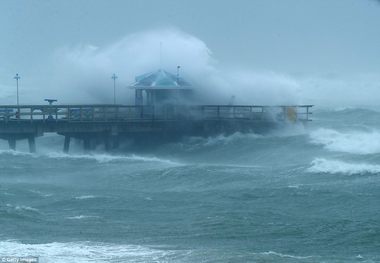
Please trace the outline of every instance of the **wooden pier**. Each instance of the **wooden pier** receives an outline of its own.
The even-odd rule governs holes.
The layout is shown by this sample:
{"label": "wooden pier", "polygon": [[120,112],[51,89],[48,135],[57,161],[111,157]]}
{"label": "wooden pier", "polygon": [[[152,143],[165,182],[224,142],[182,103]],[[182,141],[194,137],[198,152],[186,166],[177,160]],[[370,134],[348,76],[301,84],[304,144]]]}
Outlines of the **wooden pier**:
{"label": "wooden pier", "polygon": [[85,150],[91,150],[99,144],[104,144],[106,149],[117,148],[120,139],[129,138],[144,141],[148,138],[163,139],[171,139],[183,136],[208,136],[220,133],[247,132],[251,131],[258,132],[263,132],[285,123],[308,122],[310,118],[312,105],[276,106],[214,105],[188,106],[175,106],[171,105],[151,106],[105,105],[24,105],[20,106],[10,105],[2,105],[0,109],[0,138],[8,141],[10,149],[16,149],[16,141],[28,139],[30,152],[36,152],[35,138],[46,133],[55,133],[65,136],[63,148],[64,152],[69,152],[71,138],[81,139]]}

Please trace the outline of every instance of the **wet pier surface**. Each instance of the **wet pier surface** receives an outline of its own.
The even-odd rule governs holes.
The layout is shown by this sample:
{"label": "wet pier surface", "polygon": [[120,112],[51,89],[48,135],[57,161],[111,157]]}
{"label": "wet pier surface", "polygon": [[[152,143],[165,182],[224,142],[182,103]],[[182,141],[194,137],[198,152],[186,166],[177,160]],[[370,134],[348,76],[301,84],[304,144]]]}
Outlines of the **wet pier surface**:
{"label": "wet pier surface", "polygon": [[106,149],[117,148],[120,139],[134,139],[143,141],[148,138],[167,139],[172,139],[183,136],[208,136],[220,133],[247,132],[264,132],[277,126],[286,123],[306,122],[310,121],[311,105],[279,106],[213,105],[189,106],[175,106],[171,105],[153,106],[105,105],[24,105],[20,106],[10,105],[0,106],[0,139],[7,140],[11,149],[16,149],[17,140],[28,140],[30,151],[35,153],[36,149],[35,138],[46,133],[55,133],[65,136],[63,148],[65,152],[69,151],[71,138],[79,139],[83,141],[84,150],[91,150],[101,143],[105,145]]}

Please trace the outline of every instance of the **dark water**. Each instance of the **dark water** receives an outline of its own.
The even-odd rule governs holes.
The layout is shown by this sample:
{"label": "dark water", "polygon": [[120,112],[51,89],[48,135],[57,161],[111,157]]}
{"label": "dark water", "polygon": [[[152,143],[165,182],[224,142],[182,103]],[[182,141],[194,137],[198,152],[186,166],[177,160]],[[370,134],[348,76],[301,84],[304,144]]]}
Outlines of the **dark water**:
{"label": "dark water", "polygon": [[333,111],[321,110],[314,113],[314,121],[307,128],[295,127],[265,135],[239,134],[209,138],[188,138],[180,142],[152,148],[131,149],[126,145],[124,151],[105,155],[100,149],[94,154],[83,154],[78,146],[70,156],[60,153],[63,139],[55,135],[38,139],[39,153],[32,155],[22,151],[27,145],[21,145],[18,152],[8,151],[3,141],[0,156],[0,255],[29,255],[40,256],[40,262],[380,262],[380,136],[379,111],[359,109],[342,109]]}

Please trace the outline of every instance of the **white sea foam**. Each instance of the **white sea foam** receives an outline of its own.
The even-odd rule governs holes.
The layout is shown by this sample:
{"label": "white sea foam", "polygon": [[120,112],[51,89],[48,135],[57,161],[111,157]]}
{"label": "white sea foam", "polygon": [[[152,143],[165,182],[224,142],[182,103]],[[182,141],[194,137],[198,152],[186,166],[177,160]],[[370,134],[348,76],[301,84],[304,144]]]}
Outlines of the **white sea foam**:
{"label": "white sea foam", "polygon": [[162,159],[154,156],[142,156],[133,154],[129,155],[116,155],[96,153],[92,154],[64,154],[66,153],[52,151],[39,154],[33,154],[25,152],[9,150],[0,150],[0,155],[3,154],[18,156],[28,156],[36,158],[43,157],[58,159],[81,159],[94,160],[100,163],[105,163],[121,161],[127,161],[148,162],[152,162],[163,163],[171,165],[182,165],[178,162],[166,159]]}
{"label": "white sea foam", "polygon": [[16,206],[15,209],[18,210],[22,210],[29,211],[38,212],[39,210],[35,208],[27,206]]}
{"label": "white sea foam", "polygon": [[300,259],[306,259],[313,258],[313,256],[299,256],[287,254],[283,254],[278,252],[272,251],[269,251],[260,253],[262,255],[266,255],[275,256],[283,258]]}
{"label": "white sea foam", "polygon": [[183,144],[187,147],[192,150],[200,148],[205,146],[209,146],[228,145],[237,141],[242,140],[256,139],[263,138],[263,137],[264,136],[253,133],[244,133],[236,132],[236,133],[229,135],[225,135],[221,134],[219,135],[206,138],[200,137],[189,137],[187,141]]}
{"label": "white sea foam", "polygon": [[179,162],[166,159],[160,158],[153,156],[143,156],[134,154],[126,155],[115,155],[103,153],[79,154],[66,154],[61,152],[53,151],[48,151],[40,153],[34,154],[19,151],[7,150],[0,150],[0,155],[4,154],[5,155],[22,156],[34,158],[50,158],[55,159],[88,160],[92,160],[101,163],[124,162],[142,162],[159,163],[172,166],[179,166],[184,164]]}
{"label": "white sea foam", "polygon": [[294,189],[298,189],[303,185],[301,184],[297,184],[293,185],[289,185],[286,187]]}
{"label": "white sea foam", "polygon": [[210,146],[220,144],[228,144],[232,143],[237,140],[246,139],[255,139],[263,137],[263,136],[253,133],[249,133],[245,134],[238,132],[228,136],[224,135],[219,135],[214,137],[210,137],[206,139],[206,140],[204,143],[205,146]]}
{"label": "white sea foam", "polygon": [[168,164],[173,165],[179,165],[179,163],[170,160],[153,157],[134,155],[136,154],[128,155],[121,155],[99,154],[66,154],[58,152],[49,152],[44,155],[50,158],[65,159],[81,159],[94,160],[100,163],[105,163],[121,161],[127,161],[150,162],[155,162]]}
{"label": "white sea foam", "polygon": [[196,143],[204,145],[203,146],[226,145],[233,143],[240,140],[242,141],[262,139],[275,138],[289,137],[303,135],[307,132],[304,126],[300,125],[290,125],[284,127],[280,129],[276,129],[264,135],[253,133],[246,133],[236,132],[230,135],[223,135],[223,134],[211,137],[205,138],[193,137],[189,140]]}
{"label": "white sea foam", "polygon": [[54,194],[48,193],[44,193],[40,191],[36,190],[29,190],[30,192],[38,195],[44,197],[49,197],[53,195]]}
{"label": "white sea foam", "polygon": [[0,255],[13,256],[38,256],[41,263],[61,263],[74,262],[78,263],[101,262],[155,262],[168,261],[171,257],[180,252],[180,251],[158,249],[135,245],[121,245],[104,243],[86,242],[53,243],[41,244],[24,244],[12,241],[2,241],[0,244]]}
{"label": "white sea foam", "polygon": [[329,160],[321,158],[318,158],[312,161],[311,167],[308,168],[307,172],[318,173],[341,174],[355,175],[356,174],[368,174],[366,173],[375,174],[380,174],[380,165],[369,164],[365,163],[349,163],[337,160]]}
{"label": "white sea foam", "polygon": [[324,129],[322,128],[310,133],[311,142],[315,144],[322,145],[327,149],[331,151],[343,152],[355,154],[371,154],[380,153],[380,132],[375,130],[368,132],[360,131],[340,132],[335,130],[329,129]]}
{"label": "white sea foam", "polygon": [[93,195],[81,195],[83,196],[79,196],[75,197],[75,199],[82,200],[86,199],[90,199],[97,198]]}
{"label": "white sea foam", "polygon": [[6,207],[11,208],[12,208],[17,211],[24,211],[39,212],[39,210],[35,208],[29,206],[19,205],[6,204]]}
{"label": "white sea foam", "polygon": [[380,111],[380,107],[379,109],[378,105],[368,105],[364,106],[345,106],[329,108],[325,108],[326,111],[333,111],[339,113],[351,112],[360,111],[364,111],[368,113],[372,112],[373,113],[379,113]]}
{"label": "white sea foam", "polygon": [[269,132],[264,135],[251,132],[252,133],[246,133],[236,132],[232,134],[228,135],[222,134],[215,136],[211,136],[206,138],[202,137],[189,137],[185,142],[181,142],[180,145],[186,147],[186,150],[196,150],[200,148],[207,147],[222,146],[226,146],[231,145],[237,142],[242,142],[246,143],[250,141],[259,140],[290,137],[303,135],[307,133],[307,130],[301,125],[290,125],[279,129],[277,129]]}
{"label": "white sea foam", "polygon": [[75,220],[85,219],[94,218],[99,218],[99,216],[83,215],[80,215],[78,216],[65,217],[68,219]]}
{"label": "white sea foam", "polygon": [[338,107],[331,109],[336,112],[342,112],[350,110],[361,109],[359,108],[358,108],[350,106],[342,106]]}
{"label": "white sea foam", "polygon": [[13,150],[0,150],[0,155],[4,154],[5,155],[21,156],[32,156],[33,154],[26,152],[17,151]]}

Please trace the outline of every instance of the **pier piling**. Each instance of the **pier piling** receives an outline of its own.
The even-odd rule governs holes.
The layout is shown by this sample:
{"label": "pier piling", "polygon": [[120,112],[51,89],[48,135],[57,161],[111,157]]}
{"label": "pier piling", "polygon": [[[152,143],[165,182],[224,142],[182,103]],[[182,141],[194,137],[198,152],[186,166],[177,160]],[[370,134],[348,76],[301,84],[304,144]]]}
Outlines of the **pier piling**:
{"label": "pier piling", "polygon": [[110,137],[109,135],[105,135],[104,138],[104,143],[105,149],[107,152],[110,151],[111,147],[111,142]]}
{"label": "pier piling", "polygon": [[84,151],[88,151],[91,150],[91,143],[89,138],[84,138],[83,141],[83,147]]}
{"label": "pier piling", "polygon": [[64,153],[68,153],[69,152],[71,137],[69,136],[65,136],[64,143],[63,151]]}
{"label": "pier piling", "polygon": [[36,152],[36,148],[35,137],[33,136],[32,136],[28,137],[28,139],[29,149],[30,153],[34,153]]}
{"label": "pier piling", "polygon": [[9,139],[8,138],[9,149],[12,150],[16,150],[16,140],[13,138]]}
{"label": "pier piling", "polygon": [[117,136],[113,136],[111,137],[112,139],[112,148],[114,149],[118,149],[120,144],[119,137]]}

